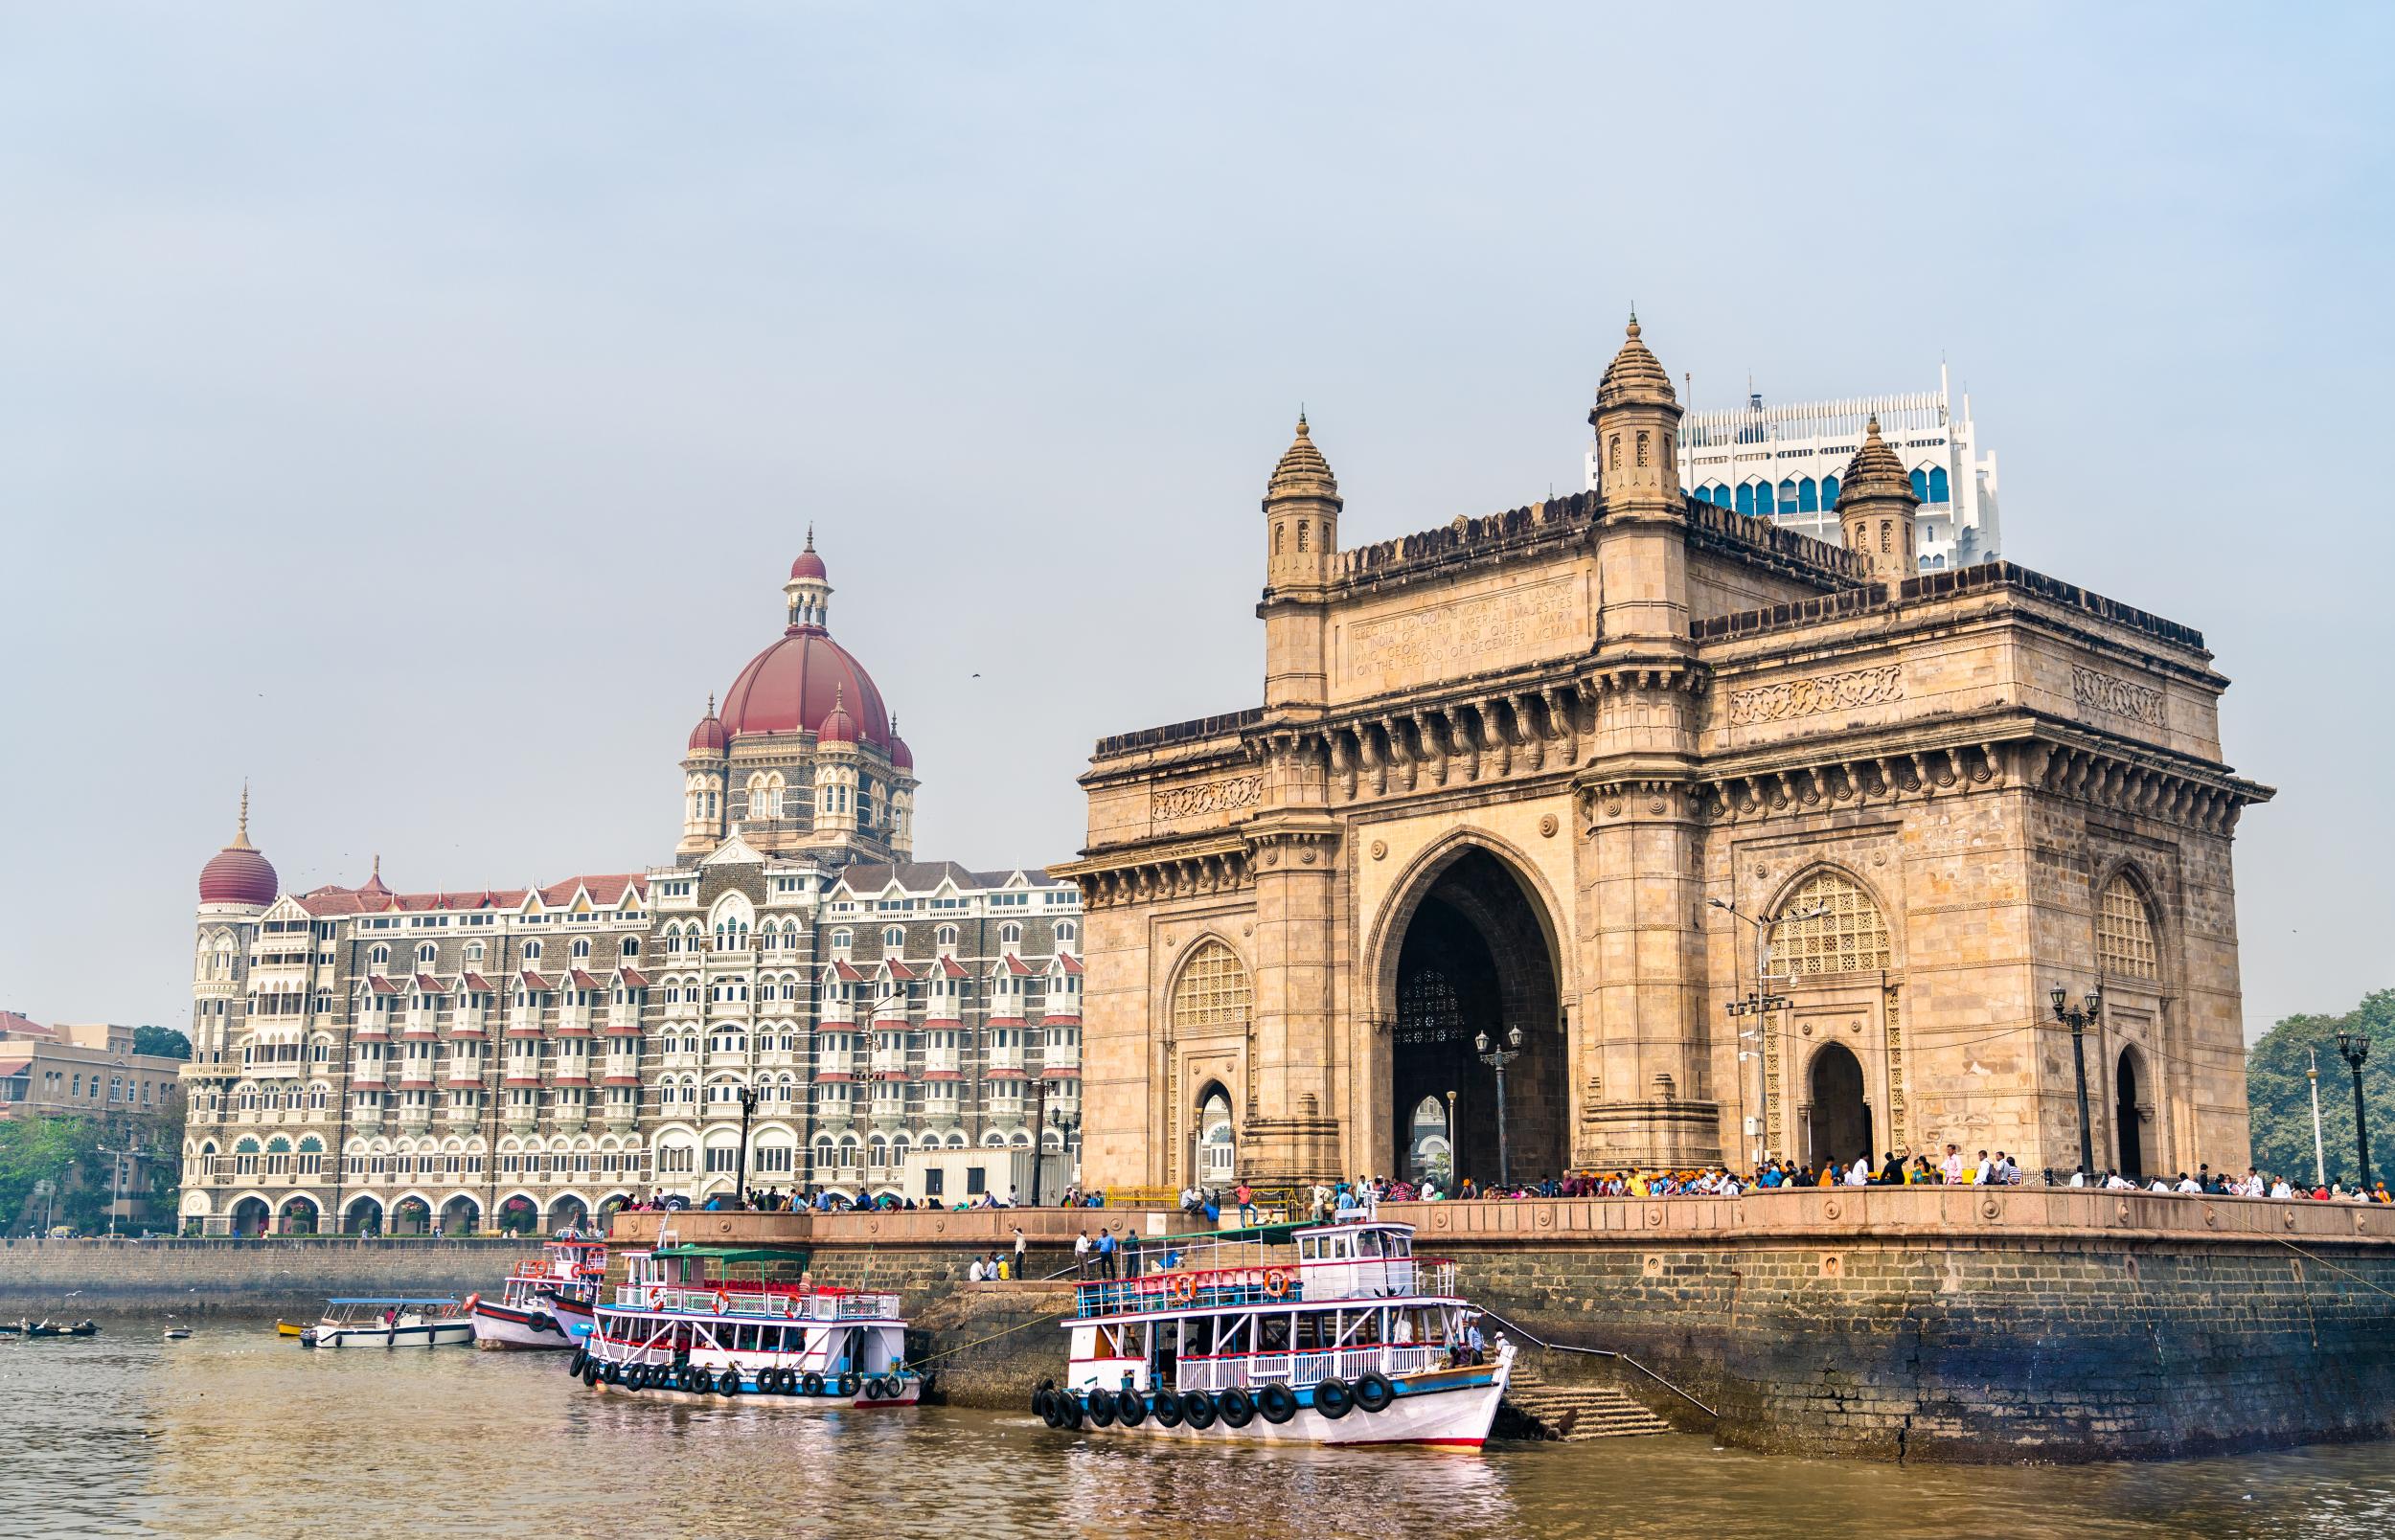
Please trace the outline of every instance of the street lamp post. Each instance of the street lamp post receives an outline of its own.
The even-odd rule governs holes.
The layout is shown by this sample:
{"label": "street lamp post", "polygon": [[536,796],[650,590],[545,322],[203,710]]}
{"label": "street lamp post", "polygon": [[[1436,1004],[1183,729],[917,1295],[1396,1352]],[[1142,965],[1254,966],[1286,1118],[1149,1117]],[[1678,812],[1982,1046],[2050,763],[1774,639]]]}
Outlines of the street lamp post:
{"label": "street lamp post", "polygon": [[1519,1026],[1508,1030],[1506,1040],[1508,1047],[1493,1048],[1491,1039],[1485,1031],[1476,1035],[1475,1046],[1482,1061],[1494,1069],[1496,1082],[1497,1124],[1501,1186],[1510,1186],[1510,1172],[1507,1144],[1505,1081],[1505,1066],[1519,1055],[1523,1035]]}
{"label": "street lamp post", "polygon": [[[1782,923],[1819,917],[1828,913],[1827,906],[1818,905],[1807,910],[1784,914],[1766,920],[1747,916],[1727,900],[1713,897],[1708,903],[1748,925],[1755,933],[1756,988],[1735,996],[1725,1008],[1734,1019],[1752,1015],[1758,1018],[1753,1033],[1740,1030],[1735,1043],[1742,1043],[1750,1035],[1758,1041],[1757,1057],[1761,1056],[1761,1042],[1766,1027],[1762,1017],[1791,1003],[1789,997],[1769,992],[1766,987],[1764,951],[1768,934]],[[1734,1077],[1737,1093],[1741,1139],[1745,1139],[1744,1073],[1735,1066],[1744,1064],[1747,1051],[1734,1045]],[[1752,1168],[1759,1169],[1768,1151],[1760,1144],[1752,1148]],[[1768,1123],[1768,1086],[1758,1098],[1761,1118]],[[1741,984],[1736,950],[1733,946],[1734,987]]]}
{"label": "street lamp post", "polygon": [[2339,1055],[2348,1063],[2352,1075],[2355,1104],[2357,1151],[2359,1164],[2358,1184],[2366,1190],[2371,1180],[2361,1071],[2370,1044],[2367,1035],[2339,1031],[2337,1038]]}
{"label": "street lamp post", "polygon": [[2083,1008],[2071,1009],[2067,989],[2058,983],[2050,989],[2050,1004],[2056,1019],[2068,1025],[2072,1032],[2080,1141],[2081,1167],[2092,1177],[2094,1168],[2084,1047],[2084,1030],[2091,1021],[2100,1025],[2102,1001],[2100,987],[2091,987],[2084,998]]}
{"label": "street lamp post", "polygon": [[741,1109],[741,1124],[737,1168],[735,1206],[744,1210],[747,1206],[745,1177],[751,1121],[762,1093],[754,1086],[741,1086],[737,1091]]}
{"label": "street lamp post", "polygon": [[1446,1092],[1447,1111],[1446,1132],[1448,1163],[1443,1186],[1448,1195],[1452,1197],[1462,1178],[1458,1169],[1460,1159],[1460,1138],[1456,1121],[1458,1091],[1451,1087]]}

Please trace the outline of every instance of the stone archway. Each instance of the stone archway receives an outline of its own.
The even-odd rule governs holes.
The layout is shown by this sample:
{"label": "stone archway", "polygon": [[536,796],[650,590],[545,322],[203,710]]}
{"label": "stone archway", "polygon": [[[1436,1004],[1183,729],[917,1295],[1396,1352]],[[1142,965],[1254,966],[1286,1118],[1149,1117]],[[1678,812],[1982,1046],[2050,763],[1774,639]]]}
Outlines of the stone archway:
{"label": "stone archway", "polygon": [[379,1234],[383,1228],[384,1209],[380,1201],[371,1196],[362,1195],[353,1199],[344,1212],[342,1226],[343,1233],[354,1234]]}
{"label": "stone archway", "polygon": [[1808,1076],[1809,1105],[1807,1114],[1808,1162],[1816,1166],[1831,1161],[1849,1166],[1859,1157],[1877,1166],[1872,1158],[1873,1122],[1866,1098],[1863,1069],[1859,1059],[1842,1044],[1825,1044],[1814,1055]]}
{"label": "stone archway", "polygon": [[589,1225],[589,1213],[586,1204],[579,1195],[569,1193],[559,1195],[552,1201],[548,1210],[546,1227],[552,1234],[570,1229],[579,1232]]}
{"label": "stone archway", "polygon": [[1409,1181],[1418,1156],[1416,1128],[1426,1101],[1453,1108],[1451,1126],[1443,1129],[1451,1174],[1491,1184],[1500,1176],[1498,1081],[1495,1069],[1484,1062],[1476,1039],[1485,1034],[1492,1050],[1502,1048],[1514,1028],[1523,1034],[1517,1055],[1504,1068],[1504,1167],[1517,1183],[1562,1174],[1568,1159],[1567,1049],[1562,1030],[1561,972],[1546,908],[1530,884],[1505,860],[1483,847],[1468,844],[1419,878],[1416,895],[1391,946],[1395,957],[1388,1069],[1381,1100],[1391,1136],[1376,1162],[1382,1172]]}
{"label": "stone archway", "polygon": [[1209,1080],[1200,1090],[1194,1110],[1194,1149],[1189,1166],[1198,1187],[1220,1191],[1231,1188],[1238,1180],[1237,1122],[1235,1103],[1220,1080]]}
{"label": "stone archway", "polygon": [[288,1197],[281,1207],[278,1218],[279,1233],[297,1234],[311,1234],[317,1230],[319,1221],[319,1209],[314,1199],[302,1194]]}
{"label": "stone archway", "polygon": [[255,1196],[245,1196],[233,1207],[230,1213],[231,1231],[236,1236],[254,1236],[265,1234],[272,1212],[264,1199]]}
{"label": "stone archway", "polygon": [[2145,1122],[2139,1107],[2142,1091],[2141,1069],[2136,1049],[2124,1047],[2117,1060],[2114,1078],[2115,1090],[2114,1125],[2116,1133],[2117,1170],[2128,1179],[2142,1180],[2149,1171],[2145,1156]]}
{"label": "stone archway", "polygon": [[480,1224],[481,1207],[477,1200],[467,1194],[460,1193],[452,1196],[444,1204],[440,1213],[440,1225],[445,1235],[468,1235],[474,1234]]}

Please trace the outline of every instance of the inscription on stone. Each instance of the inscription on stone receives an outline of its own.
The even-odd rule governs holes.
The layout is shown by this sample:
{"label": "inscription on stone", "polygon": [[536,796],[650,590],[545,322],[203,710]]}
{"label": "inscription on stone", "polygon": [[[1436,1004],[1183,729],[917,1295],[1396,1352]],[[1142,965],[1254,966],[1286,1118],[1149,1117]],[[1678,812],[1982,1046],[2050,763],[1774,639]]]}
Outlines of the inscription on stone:
{"label": "inscription on stone", "polygon": [[2078,705],[2157,727],[2163,726],[2163,694],[2161,691],[2075,665],[2072,669],[2074,696]]}
{"label": "inscription on stone", "polygon": [[1349,681],[1385,676],[1444,678],[1454,672],[1534,657],[1543,645],[1576,636],[1585,611],[1578,583],[1572,578],[1558,578],[1406,613],[1358,622],[1349,630],[1344,650],[1344,674]]}
{"label": "inscription on stone", "polygon": [[1260,800],[1263,776],[1251,775],[1173,787],[1154,793],[1152,803],[1152,816],[1159,821],[1234,810],[1253,804]]}
{"label": "inscription on stone", "polygon": [[1900,664],[1891,663],[1883,666],[1791,680],[1734,692],[1730,698],[1729,720],[1735,726],[1795,718],[1837,710],[1888,703],[1904,698],[1905,689]]}

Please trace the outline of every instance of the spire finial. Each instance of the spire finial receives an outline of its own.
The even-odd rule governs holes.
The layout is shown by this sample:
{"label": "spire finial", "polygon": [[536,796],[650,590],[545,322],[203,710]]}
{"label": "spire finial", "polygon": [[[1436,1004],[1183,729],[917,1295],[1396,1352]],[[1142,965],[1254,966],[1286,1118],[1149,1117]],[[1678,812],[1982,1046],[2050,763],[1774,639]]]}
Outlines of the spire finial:
{"label": "spire finial", "polygon": [[1307,414],[1303,402],[1301,408],[1296,427],[1297,437],[1304,438],[1310,437],[1310,431]]}
{"label": "spire finial", "polygon": [[1881,438],[1882,431],[1875,412],[1869,416],[1866,429],[1867,437],[1874,438]]}
{"label": "spire finial", "polygon": [[814,551],[814,543],[813,527],[810,519],[807,529],[805,550],[810,552]]}
{"label": "spire finial", "polygon": [[231,848],[238,849],[251,849],[247,828],[249,803],[249,785],[245,778],[242,787],[240,800],[236,838]]}
{"label": "spire finial", "polygon": [[372,862],[372,876],[376,879],[379,880],[379,851],[373,853]]}
{"label": "spire finial", "polygon": [[1631,305],[1626,331],[1628,337],[1632,339],[1639,338],[1641,331],[1633,300]]}
{"label": "spire finial", "polygon": [[714,692],[710,691],[707,696],[706,717],[711,718],[715,717],[717,713],[716,699]]}

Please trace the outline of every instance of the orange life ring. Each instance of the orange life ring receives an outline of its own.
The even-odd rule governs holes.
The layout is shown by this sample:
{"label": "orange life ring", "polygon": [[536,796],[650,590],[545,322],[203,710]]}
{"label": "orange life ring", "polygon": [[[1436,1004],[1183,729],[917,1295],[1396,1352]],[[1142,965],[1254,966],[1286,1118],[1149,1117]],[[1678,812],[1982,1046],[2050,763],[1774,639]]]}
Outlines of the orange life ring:
{"label": "orange life ring", "polygon": [[729,1292],[719,1287],[715,1296],[714,1302],[715,1314],[729,1314]]}
{"label": "orange life ring", "polygon": [[469,1293],[464,1302],[466,1313],[472,1314],[478,1306],[480,1302],[480,1297],[478,1293]]}
{"label": "orange life ring", "polygon": [[1265,1277],[1265,1289],[1269,1298],[1278,1299],[1285,1297],[1288,1286],[1288,1279],[1279,1267],[1266,1270]]}
{"label": "orange life ring", "polygon": [[1185,1303],[1193,1302],[1196,1291],[1196,1277],[1190,1274],[1176,1274],[1169,1277],[1167,1283],[1168,1297]]}

